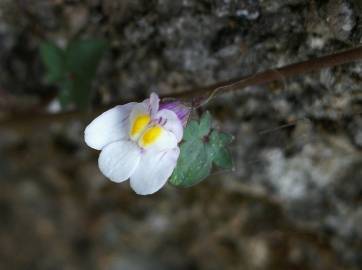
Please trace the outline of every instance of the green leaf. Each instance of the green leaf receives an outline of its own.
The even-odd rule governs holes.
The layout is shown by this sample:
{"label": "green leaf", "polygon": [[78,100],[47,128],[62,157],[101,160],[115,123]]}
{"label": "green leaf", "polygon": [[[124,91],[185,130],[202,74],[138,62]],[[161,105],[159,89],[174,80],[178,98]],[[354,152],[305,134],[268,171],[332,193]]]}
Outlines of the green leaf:
{"label": "green leaf", "polygon": [[228,149],[227,150],[227,145],[228,145],[232,142],[233,138],[231,135],[224,133],[220,133],[214,130],[211,134],[209,139],[208,148],[208,152],[209,154],[212,158],[214,163],[218,166],[225,169],[229,169],[233,167],[233,163],[231,155]]}
{"label": "green leaf", "polygon": [[231,156],[231,155],[228,149],[224,147],[216,147],[213,145],[208,145],[208,153],[216,166],[226,169],[229,169],[233,167],[233,162]]}
{"label": "green leaf", "polygon": [[199,123],[196,121],[189,122],[184,132],[183,142],[180,146],[180,155],[175,169],[170,179],[170,183],[176,186],[187,187],[197,184],[204,179],[210,174],[213,163],[222,168],[231,168],[233,165],[232,159],[229,151],[227,147],[233,139],[231,135],[213,130],[211,130],[211,116],[207,111],[201,118]]}
{"label": "green leaf", "polygon": [[196,120],[195,122],[194,120],[188,123],[184,131],[183,140],[187,141],[191,141],[197,139],[195,138],[199,138],[199,125]]}
{"label": "green leaf", "polygon": [[66,109],[68,106],[72,101],[72,95],[71,97],[72,91],[72,81],[68,79],[68,80],[63,81],[61,84],[61,90],[58,95],[58,97],[60,104],[63,109]]}
{"label": "green leaf", "polygon": [[85,40],[75,40],[71,42],[68,46],[66,50],[66,67],[68,72],[72,73],[89,80],[93,79],[97,68],[103,54],[106,48],[106,44],[103,40],[95,39],[89,39]]}
{"label": "green leaf", "polygon": [[202,137],[207,135],[208,134],[209,134],[211,127],[211,116],[209,112],[207,110],[202,116],[200,120],[199,129],[198,134],[199,132],[199,137]]}
{"label": "green leaf", "polygon": [[65,52],[54,44],[50,42],[43,42],[40,46],[40,54],[42,61],[44,64],[47,70],[47,74],[46,79],[49,83],[53,83],[59,81],[63,79],[65,75]]}
{"label": "green leaf", "polygon": [[47,82],[52,83],[58,82],[61,87],[61,91],[59,91],[58,97],[63,108],[65,108],[70,104],[76,104],[79,108],[84,109],[90,104],[91,96],[91,84],[102,56],[107,46],[105,41],[97,39],[89,39],[85,40],[75,40],[69,43],[65,51],[63,50],[51,42],[43,42],[40,47],[40,54],[43,62],[47,69]]}
{"label": "green leaf", "polygon": [[210,142],[213,144],[215,144],[221,147],[221,146],[225,146],[230,144],[233,140],[234,139],[232,135],[223,132],[219,132],[215,130],[211,133],[210,138]]}
{"label": "green leaf", "polygon": [[90,80],[86,78],[80,77],[75,79],[73,83],[72,98],[77,107],[83,110],[87,108],[90,105],[91,101],[92,94],[91,87],[91,80]]}
{"label": "green leaf", "polygon": [[201,139],[208,134],[209,134],[211,127],[211,116],[209,112],[207,110],[202,116],[199,123],[198,122],[194,120],[189,122],[185,129],[183,138],[185,141],[194,140],[195,138],[199,138]]}
{"label": "green leaf", "polygon": [[225,169],[229,169],[233,168],[233,162],[232,157],[228,149],[226,148],[221,148],[216,153],[213,160],[216,165],[220,167]]}
{"label": "green leaf", "polygon": [[76,104],[81,109],[85,109],[90,103],[92,94],[91,89],[91,83],[96,73],[96,71],[102,56],[107,46],[103,40],[93,39],[89,39],[85,40],[73,40],[68,46],[66,50],[65,64],[68,75],[66,79],[68,81],[66,84],[69,89],[62,89],[69,92],[70,101]]}
{"label": "green leaf", "polygon": [[77,75],[73,75],[68,77],[62,84],[62,89],[59,94],[59,98],[62,108],[67,108],[69,104],[75,104],[78,108],[82,109],[86,109],[90,103],[91,99],[91,81]]}
{"label": "green leaf", "polygon": [[176,186],[189,187],[198,183],[207,177],[210,173],[212,165],[212,160],[208,154],[206,147],[202,142],[203,141],[196,139],[198,140],[188,141],[184,142],[180,147],[180,156],[178,161],[177,166],[172,175],[170,179],[170,183]]}

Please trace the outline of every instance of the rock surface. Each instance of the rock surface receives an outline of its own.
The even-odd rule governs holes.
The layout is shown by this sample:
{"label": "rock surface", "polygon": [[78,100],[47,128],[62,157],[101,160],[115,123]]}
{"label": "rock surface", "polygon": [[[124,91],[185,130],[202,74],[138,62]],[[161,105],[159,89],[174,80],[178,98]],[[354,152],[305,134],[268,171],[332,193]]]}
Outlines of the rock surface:
{"label": "rock surface", "polygon": [[[214,99],[207,106],[217,120],[215,126],[237,136],[232,149],[235,160],[235,172],[215,171],[204,183],[188,189],[176,189],[169,186],[153,196],[143,197],[134,195],[126,183],[118,185],[106,181],[97,168],[97,153],[86,147],[83,141],[83,129],[88,120],[74,120],[68,123],[54,123],[38,128],[10,130],[0,126],[0,269],[280,269],[359,269],[362,263],[362,62],[358,62],[261,86],[256,86]],[[88,37],[105,37],[111,47],[103,60],[93,86],[97,93],[94,104],[120,99],[140,99],[156,88],[160,94],[169,94],[277,67],[356,46],[362,41],[361,1],[245,0],[182,1],[160,0],[15,1],[5,0],[0,2],[0,119],[5,110],[19,110],[45,101],[57,90],[45,84],[44,73],[38,54],[39,36],[45,36],[61,45],[76,34]]]}

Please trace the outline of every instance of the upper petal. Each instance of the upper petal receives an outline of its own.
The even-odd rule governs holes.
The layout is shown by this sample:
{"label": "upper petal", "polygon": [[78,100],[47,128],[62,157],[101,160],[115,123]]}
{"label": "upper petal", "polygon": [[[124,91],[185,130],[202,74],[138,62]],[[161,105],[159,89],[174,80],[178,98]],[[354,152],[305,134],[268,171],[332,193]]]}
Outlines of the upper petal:
{"label": "upper petal", "polygon": [[159,110],[165,109],[173,111],[181,122],[183,127],[187,126],[186,125],[191,112],[191,107],[185,104],[178,100],[173,100],[169,99],[160,103],[159,108]]}
{"label": "upper petal", "polygon": [[159,109],[159,106],[160,100],[157,94],[153,92],[150,95],[150,97],[146,99],[141,103],[146,104],[147,107],[149,112],[152,117],[155,116]]}
{"label": "upper petal", "polygon": [[180,120],[177,116],[176,113],[170,110],[166,109],[162,109],[157,113],[156,117],[163,127],[165,129],[171,132],[176,136],[177,140],[177,142],[181,141],[181,140],[183,136],[183,128],[182,124]]}
{"label": "upper petal", "polygon": [[160,100],[157,94],[153,92],[152,92],[149,99],[149,102],[151,114],[152,116],[156,114],[158,112],[159,108],[159,104]]}
{"label": "upper petal", "polygon": [[141,156],[141,151],[139,147],[134,143],[130,141],[119,141],[106,145],[108,146],[104,147],[99,157],[98,162],[99,167],[102,173],[112,181],[115,182],[121,182],[127,179],[132,175],[136,168],[139,163]]}
{"label": "upper petal", "polygon": [[128,137],[129,123],[128,119],[131,111],[136,103],[132,102],[124,105],[119,105],[105,112],[93,120],[86,128],[84,133],[85,137],[85,141],[87,145],[95,149],[100,150],[106,145],[112,142],[123,139]]}
{"label": "upper petal", "polygon": [[141,160],[138,166],[134,172],[131,176],[130,183],[133,190],[137,193],[141,195],[146,195],[151,194],[157,191],[166,183],[168,179],[171,175],[176,165],[179,154],[179,147],[164,152],[148,151],[142,154]]}

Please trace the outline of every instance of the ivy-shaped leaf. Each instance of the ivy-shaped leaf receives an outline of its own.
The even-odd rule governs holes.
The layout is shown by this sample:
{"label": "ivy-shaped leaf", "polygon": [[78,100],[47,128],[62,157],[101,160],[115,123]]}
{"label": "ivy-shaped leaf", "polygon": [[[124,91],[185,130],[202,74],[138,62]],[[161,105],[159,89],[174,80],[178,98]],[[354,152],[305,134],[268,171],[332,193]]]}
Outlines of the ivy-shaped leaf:
{"label": "ivy-shaped leaf", "polygon": [[47,79],[49,83],[59,83],[61,90],[58,97],[63,107],[66,107],[72,103],[76,104],[79,108],[84,109],[89,105],[91,98],[91,84],[102,56],[107,46],[103,40],[95,39],[88,39],[86,40],[75,40],[69,43],[66,49],[64,50],[49,42],[42,43],[40,47],[40,52],[43,62],[46,67],[48,72]]}
{"label": "ivy-shaped leaf", "polygon": [[202,116],[200,120],[199,129],[199,137],[203,138],[203,137],[208,135],[210,133],[211,125],[211,115],[207,110]]}
{"label": "ivy-shaped leaf", "polygon": [[215,164],[216,165],[222,168],[227,169],[231,169],[233,165],[233,163],[229,150],[227,149],[227,145],[228,145],[232,142],[233,138],[231,135],[224,133],[218,132],[214,130],[211,134],[208,146],[209,155],[213,157],[212,158]]}
{"label": "ivy-shaped leaf", "polygon": [[180,155],[175,169],[170,179],[170,183],[176,186],[189,187],[198,183],[205,179],[210,174],[213,163],[222,168],[228,169],[232,167],[232,159],[229,151],[226,147],[232,142],[232,136],[225,133],[221,133],[211,129],[211,116],[209,112],[204,113],[199,122],[191,120],[185,129],[184,134],[183,141],[180,146]]}
{"label": "ivy-shaped leaf", "polygon": [[198,138],[199,138],[199,125],[197,121],[190,121],[184,131],[183,140],[185,141],[189,141],[194,140]]}
{"label": "ivy-shaped leaf", "polygon": [[212,160],[209,155],[206,147],[201,140],[197,139],[192,141],[185,141],[180,147],[180,154],[178,162],[176,167],[171,178],[171,183],[177,186],[189,187],[201,181],[209,175],[211,170],[212,164]]}
{"label": "ivy-shaped leaf", "polygon": [[69,43],[66,50],[66,67],[68,71],[77,76],[91,79],[95,74],[97,68],[107,44],[103,40],[95,39],[87,39],[85,40],[75,40]]}
{"label": "ivy-shaped leaf", "polygon": [[65,76],[66,71],[65,66],[64,57],[65,59],[65,51],[58,47],[54,44],[50,42],[43,42],[40,46],[40,55],[42,60],[44,64],[47,69],[47,74],[46,79],[48,83],[54,83],[59,81],[63,79]]}

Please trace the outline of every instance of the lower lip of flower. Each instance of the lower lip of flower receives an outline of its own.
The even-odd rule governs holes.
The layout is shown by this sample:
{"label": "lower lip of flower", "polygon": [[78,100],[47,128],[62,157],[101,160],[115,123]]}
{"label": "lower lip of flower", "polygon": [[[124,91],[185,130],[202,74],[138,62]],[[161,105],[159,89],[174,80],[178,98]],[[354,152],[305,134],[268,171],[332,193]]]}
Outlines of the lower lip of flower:
{"label": "lower lip of flower", "polygon": [[139,143],[141,147],[146,147],[151,145],[156,142],[156,141],[161,135],[162,131],[162,127],[161,127],[157,125],[152,127],[151,127],[146,130],[140,139]]}

